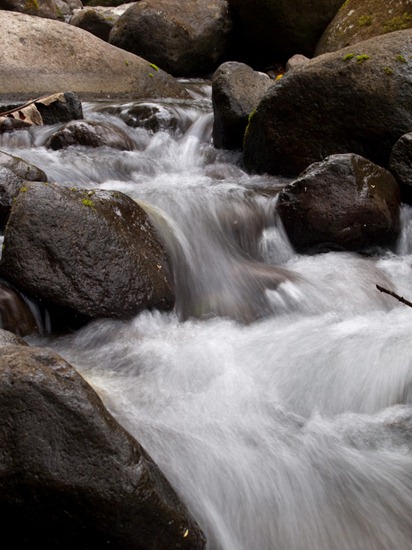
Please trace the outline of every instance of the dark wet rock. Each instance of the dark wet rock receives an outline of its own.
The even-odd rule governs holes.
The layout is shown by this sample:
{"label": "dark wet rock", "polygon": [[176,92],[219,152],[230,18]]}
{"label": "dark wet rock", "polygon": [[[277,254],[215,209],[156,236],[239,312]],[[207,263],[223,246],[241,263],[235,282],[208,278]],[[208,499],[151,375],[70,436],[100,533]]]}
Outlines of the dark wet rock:
{"label": "dark wet rock", "polygon": [[8,169],[21,178],[25,180],[33,181],[46,182],[47,180],[47,175],[41,169],[34,165],[18,157],[12,155],[3,151],[0,151],[0,166]]}
{"label": "dark wet rock", "polygon": [[285,187],[279,195],[277,208],[289,239],[296,250],[303,253],[330,250],[360,251],[380,247],[390,247],[394,245],[399,235],[400,227],[399,221],[400,195],[399,187],[392,175],[386,170],[357,155],[351,154],[331,155],[323,161],[310,166],[293,182]]}
{"label": "dark wet rock", "polygon": [[203,534],[158,467],[134,438],[119,425],[106,409],[97,394],[74,369],[57,354],[48,349],[11,345],[0,347],[0,511],[2,519],[2,536],[4,541],[11,541],[14,548],[45,548],[101,550],[106,547],[116,550],[143,550],[202,549],[206,545]]}
{"label": "dark wet rock", "polygon": [[24,299],[17,291],[6,284],[0,281],[0,327],[5,330],[20,336],[25,336],[37,331],[38,327],[33,313],[28,304]]}
{"label": "dark wet rock", "polygon": [[63,330],[72,323],[81,323],[96,317],[130,318],[145,308],[170,309],[174,303],[174,296],[169,276],[169,269],[167,256],[154,228],[142,208],[128,196],[117,192],[71,189],[54,184],[28,183],[26,191],[19,194],[14,201],[5,233],[3,254],[0,264],[1,276],[27,296],[51,311],[52,319]]}
{"label": "dark wet rock", "polygon": [[402,135],[412,130],[412,30],[404,30],[377,37],[342,50],[314,58],[307,64],[288,73],[271,87],[261,101],[248,126],[244,144],[244,164],[249,171],[282,175],[294,177],[311,164],[335,153],[356,153],[386,168],[393,145]]}
{"label": "dark wet rock", "polygon": [[412,27],[412,8],[410,0],[347,0],[341,7],[322,35],[316,48],[315,55],[336,51],[349,46],[376,36]]}
{"label": "dark wet rock", "polygon": [[265,63],[286,62],[288,58],[297,53],[312,57],[314,51],[319,38],[342,4],[343,0],[284,0],[229,0],[229,4],[233,9],[239,20],[245,36],[246,52],[253,67],[260,66]]}
{"label": "dark wet rock", "polygon": [[132,150],[136,147],[133,141],[125,132],[115,125],[105,122],[99,122],[83,120],[81,121],[73,121],[67,124],[55,132],[47,141],[46,147],[56,150],[71,146],[76,146],[101,147],[105,146],[121,150]]}
{"label": "dark wet rock", "polygon": [[110,33],[109,42],[118,47],[142,57],[171,74],[175,76],[203,76],[213,72],[223,59],[228,47],[233,24],[227,0],[147,0],[138,2],[124,13],[116,22]]}
{"label": "dark wet rock", "polygon": [[234,149],[241,149],[243,144],[243,137],[250,113],[255,109],[264,94],[273,83],[267,75],[256,71],[247,65],[239,62],[226,62],[220,66],[214,74],[212,81],[212,97],[214,114],[213,137],[214,144],[217,148]]}
{"label": "dark wet rock", "polygon": [[42,118],[43,124],[50,124],[62,123],[83,118],[82,104],[78,96],[72,92],[64,92],[34,103],[40,113]]}

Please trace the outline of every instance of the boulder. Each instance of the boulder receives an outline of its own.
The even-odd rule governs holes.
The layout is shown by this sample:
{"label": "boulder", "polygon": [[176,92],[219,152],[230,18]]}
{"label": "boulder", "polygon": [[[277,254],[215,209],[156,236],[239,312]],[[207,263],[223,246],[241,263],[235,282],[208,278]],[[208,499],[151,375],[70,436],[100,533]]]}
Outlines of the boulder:
{"label": "boulder", "polygon": [[72,324],[81,324],[89,319],[97,317],[129,318],[146,308],[171,309],[174,304],[174,296],[169,276],[168,258],[154,228],[142,208],[129,197],[121,193],[97,190],[87,190],[64,187],[54,184],[28,183],[15,199],[5,231],[4,248],[0,264],[1,276],[12,285],[37,303],[49,308],[56,330],[63,330]]}
{"label": "boulder", "polygon": [[114,97],[141,98],[149,97],[153,98],[166,97],[190,98],[186,88],[162,70],[154,70],[147,61],[106,43],[84,30],[62,22],[43,19],[14,12],[0,11],[0,27],[5,30],[0,35],[0,50],[2,54],[2,75],[0,85],[0,98],[32,99],[40,95],[68,89],[84,98]]}
{"label": "boulder", "polygon": [[72,366],[51,350],[19,345],[0,346],[0,511],[2,518],[2,538],[16,548],[38,548],[66,550],[80,549],[99,550],[106,547],[115,550],[140,550],[202,549],[206,545],[203,534],[158,467],[134,438],[119,425],[106,409],[96,393],[75,370]]}
{"label": "boulder", "polygon": [[135,144],[128,134],[115,125],[107,122],[100,122],[83,120],[81,121],[73,121],[66,124],[51,135],[46,143],[46,147],[56,150],[71,146],[81,145],[91,147],[101,147],[105,146],[121,150],[131,150],[135,149]]}
{"label": "boulder", "polygon": [[131,7],[117,20],[110,33],[109,43],[141,56],[175,76],[204,76],[214,71],[223,59],[229,44],[232,27],[232,22],[227,0],[147,0],[137,2]]}
{"label": "boulder", "polygon": [[20,158],[12,155],[3,151],[0,151],[0,166],[7,169],[11,171],[17,176],[25,180],[43,182],[47,182],[47,176],[43,170],[32,164],[27,161]]}
{"label": "boulder", "polygon": [[320,38],[315,51],[315,55],[321,54],[338,50],[376,36],[399,30],[403,30],[412,27],[412,8],[410,0],[347,0],[341,7]]}
{"label": "boulder", "polygon": [[312,57],[317,43],[324,30],[335,15],[343,0],[284,0],[229,0],[229,4],[236,14],[245,35],[246,51],[248,58],[253,57],[254,62],[250,60],[251,66],[260,68],[265,64],[276,62],[286,62],[288,58],[295,54],[301,54]]}
{"label": "boulder", "polygon": [[219,67],[212,77],[212,98],[214,114],[213,135],[214,147],[228,149],[241,149],[244,134],[250,113],[256,108],[260,100],[273,81],[265,74],[255,71],[247,65],[239,62],[226,62]]}
{"label": "boulder", "polygon": [[76,11],[70,19],[70,24],[83,29],[91,33],[104,41],[108,42],[110,32],[116,21],[133,3],[127,3],[116,7],[90,6]]}
{"label": "boulder", "polygon": [[332,250],[360,251],[380,247],[394,246],[399,235],[400,225],[399,221],[400,195],[399,188],[393,176],[386,170],[357,155],[351,154],[331,155],[323,161],[309,166],[296,180],[285,187],[278,196],[277,209],[291,243],[298,252],[302,253]]}
{"label": "boulder", "polygon": [[404,134],[412,130],[412,29],[385,34],[335,52],[316,57],[308,63],[289,72],[269,89],[262,99],[247,128],[244,143],[244,164],[249,171],[284,175],[294,177],[311,164],[335,153],[356,153],[386,168],[393,145]]}
{"label": "boulder", "polygon": [[26,14],[28,15],[57,20],[57,19],[64,20],[64,15],[55,0],[14,0],[0,0],[0,10],[9,10]]}

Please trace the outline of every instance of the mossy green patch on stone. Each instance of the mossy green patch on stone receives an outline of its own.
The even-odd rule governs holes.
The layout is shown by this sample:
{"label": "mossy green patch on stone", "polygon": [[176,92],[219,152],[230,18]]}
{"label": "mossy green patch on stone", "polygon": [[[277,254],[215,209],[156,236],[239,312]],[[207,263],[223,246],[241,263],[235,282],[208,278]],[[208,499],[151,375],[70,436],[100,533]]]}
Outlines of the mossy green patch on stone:
{"label": "mossy green patch on stone", "polygon": [[369,55],[365,54],[361,54],[356,56],[357,63],[362,63],[370,58]]}
{"label": "mossy green patch on stone", "polygon": [[392,75],[394,72],[392,68],[388,66],[385,66],[383,70],[387,75]]}
{"label": "mossy green patch on stone", "polygon": [[35,11],[39,11],[39,5],[38,0],[26,0],[25,4],[24,5],[24,11],[31,11],[29,10]]}
{"label": "mossy green patch on stone", "polygon": [[353,53],[349,53],[345,55],[341,58],[345,61],[347,61],[354,58],[355,54]]}
{"label": "mossy green patch on stone", "polygon": [[82,199],[82,202],[84,206],[90,207],[94,207],[93,201],[89,199]]}
{"label": "mossy green patch on stone", "polygon": [[397,54],[395,58],[397,62],[402,63],[407,63],[407,61],[405,57],[401,54]]}
{"label": "mossy green patch on stone", "polygon": [[373,16],[371,15],[363,15],[358,18],[358,25],[362,27],[365,26],[369,26],[372,24],[373,20]]}
{"label": "mossy green patch on stone", "polygon": [[390,19],[385,22],[383,26],[383,32],[386,33],[393,32],[399,30],[403,30],[409,28],[412,24],[412,15],[405,11],[401,16],[397,16]]}

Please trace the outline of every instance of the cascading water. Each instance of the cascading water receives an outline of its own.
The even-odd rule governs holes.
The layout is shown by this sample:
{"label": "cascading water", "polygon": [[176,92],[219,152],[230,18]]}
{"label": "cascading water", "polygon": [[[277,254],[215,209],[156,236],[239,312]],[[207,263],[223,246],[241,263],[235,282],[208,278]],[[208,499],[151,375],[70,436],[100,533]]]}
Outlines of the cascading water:
{"label": "cascading water", "polygon": [[3,137],[0,148],[33,162],[61,185],[115,189],[128,193],[146,209],[161,234],[171,256],[177,300],[174,313],[145,312],[130,321],[96,320],[75,334],[59,337],[31,337],[30,343],[52,347],[74,365],[100,394],[107,407],[150,453],[203,528],[211,550],[410,550],[412,546],[412,310],[376,289],[376,283],[412,299],[412,209],[402,207],[403,230],[397,253],[384,252],[379,258],[334,252],[310,256],[298,256],[289,245],[276,214],[276,191],[286,182],[269,176],[249,176],[241,170],[239,154],[215,150],[211,143],[212,116],[209,86],[202,86],[190,102],[157,102],[163,127],[154,132],[125,125],[131,115],[128,105],[85,104],[85,117],[120,126],[137,145],[133,151],[78,147],[55,152],[43,147],[52,129],[38,129]]}

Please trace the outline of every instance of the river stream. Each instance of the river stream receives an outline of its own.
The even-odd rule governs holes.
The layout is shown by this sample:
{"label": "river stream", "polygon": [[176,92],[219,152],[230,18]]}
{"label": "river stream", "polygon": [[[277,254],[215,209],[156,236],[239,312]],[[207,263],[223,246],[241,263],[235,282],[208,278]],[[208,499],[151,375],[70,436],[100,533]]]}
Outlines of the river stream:
{"label": "river stream", "polygon": [[52,348],[73,364],[97,391],[110,411],[143,445],[168,478],[206,534],[209,550],[411,550],[412,538],[412,309],[376,289],[377,284],[412,300],[412,208],[402,206],[402,234],[396,250],[369,257],[342,251],[309,256],[295,254],[276,214],[276,191],[287,182],[277,177],[249,175],[242,170],[240,153],[215,150],[211,138],[213,119],[210,83],[190,83],[192,101],[156,101],[158,131],[126,125],[130,105],[112,102],[84,103],[85,118],[114,124],[126,132],[136,145],[132,152],[103,148],[72,147],[54,152],[43,145],[56,127],[27,130],[0,136],[0,148],[35,164],[47,173],[49,180],[65,185],[119,190],[130,195],[147,211],[163,239],[172,260],[177,307],[171,313],[144,312],[129,321],[97,320],[75,333],[64,336],[31,336],[27,342]]}

